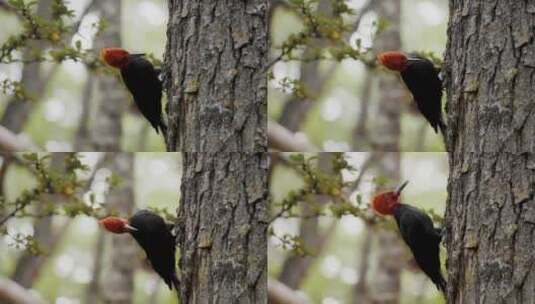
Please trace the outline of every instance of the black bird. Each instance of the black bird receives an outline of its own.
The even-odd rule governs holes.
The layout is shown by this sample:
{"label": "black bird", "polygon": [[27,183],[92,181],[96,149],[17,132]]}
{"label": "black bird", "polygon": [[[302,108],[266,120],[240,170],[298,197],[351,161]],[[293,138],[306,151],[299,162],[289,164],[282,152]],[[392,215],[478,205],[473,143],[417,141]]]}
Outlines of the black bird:
{"label": "black bird", "polygon": [[404,182],[395,192],[386,192],[375,196],[372,203],[373,209],[382,215],[393,215],[395,219],[402,237],[405,242],[409,247],[419,267],[427,275],[440,291],[445,292],[446,288],[446,282],[441,273],[439,248],[441,240],[441,230],[434,227],[431,219],[427,214],[416,208],[406,204],[400,203],[400,196],[401,192],[408,182]]}
{"label": "black bird", "polygon": [[101,57],[107,64],[120,70],[123,81],[128,89],[131,93],[136,104],[141,113],[150,123],[155,129],[158,134],[159,129],[166,135],[166,126],[162,118],[162,108],[161,104],[162,92],[162,83],[159,78],[159,70],[155,69],[151,62],[144,58],[144,54],[131,54],[127,51],[121,48],[105,48],[101,50]]}
{"label": "black bird", "polygon": [[169,225],[165,223],[162,217],[148,210],[141,210],[137,212],[128,220],[116,217],[108,217],[99,221],[104,227],[108,231],[119,234],[126,233],[130,233],[137,242],[144,250],[150,263],[154,269],[171,289],[179,290],[179,281],[177,277],[175,265],[175,238],[171,233]]}
{"label": "black bird", "polygon": [[411,93],[416,104],[419,110],[434,129],[438,133],[438,127],[444,136],[446,133],[446,126],[442,117],[441,101],[442,97],[442,82],[439,76],[439,71],[436,69],[431,61],[415,54],[410,54],[408,56],[401,52],[393,51],[378,54],[379,62],[390,70],[399,71],[404,82]]}

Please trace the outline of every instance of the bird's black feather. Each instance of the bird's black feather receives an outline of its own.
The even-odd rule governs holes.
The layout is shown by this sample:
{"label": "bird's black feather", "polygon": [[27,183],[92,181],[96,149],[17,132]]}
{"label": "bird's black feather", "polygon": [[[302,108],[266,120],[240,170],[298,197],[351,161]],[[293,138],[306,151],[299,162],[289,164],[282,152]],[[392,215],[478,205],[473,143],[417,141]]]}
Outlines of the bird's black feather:
{"label": "bird's black feather", "polygon": [[161,130],[165,135],[166,131],[166,126],[162,119],[162,107],[161,103],[162,93],[162,84],[159,78],[159,74],[152,64],[148,60],[141,56],[136,56],[130,55],[128,64],[121,69],[121,75],[126,86],[131,93],[136,104],[141,113],[150,123],[154,127],[156,131]]}
{"label": "bird's black feather", "polygon": [[440,262],[440,249],[441,235],[433,225],[431,218],[426,214],[418,209],[409,205],[404,204],[400,204],[394,211],[394,216],[399,228],[402,238],[409,247],[418,265],[422,270],[432,281],[436,285],[438,289],[444,292],[446,289],[446,282],[442,276]]}
{"label": "bird's black feather", "polygon": [[144,250],[153,268],[171,289],[174,288],[178,291],[179,283],[176,272],[175,257],[175,238],[171,233],[162,217],[148,210],[140,210],[128,221],[130,225],[138,230],[129,232]]}
{"label": "bird's black feather", "polygon": [[445,134],[446,126],[443,121],[441,105],[442,91],[442,82],[439,77],[439,72],[434,66],[432,62],[424,58],[413,54],[409,57],[419,60],[411,61],[405,70],[401,72],[401,76],[408,89],[412,94],[413,98],[417,105],[418,109],[435,130],[435,132],[438,132],[438,127],[444,135]]}

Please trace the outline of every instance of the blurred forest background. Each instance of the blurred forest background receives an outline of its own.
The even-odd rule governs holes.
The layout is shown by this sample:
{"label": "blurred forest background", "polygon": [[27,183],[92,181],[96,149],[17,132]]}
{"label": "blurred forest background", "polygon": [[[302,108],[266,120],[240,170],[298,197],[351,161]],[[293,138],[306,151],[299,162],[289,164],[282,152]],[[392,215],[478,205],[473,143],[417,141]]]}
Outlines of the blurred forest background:
{"label": "blurred forest background", "polygon": [[126,217],[137,209],[150,208],[173,220],[179,196],[181,170],[179,153],[81,153],[77,154],[57,153],[51,155],[37,154],[3,154],[1,158],[2,166],[0,173],[2,200],[0,208],[0,295],[9,290],[14,292],[18,288],[10,287],[8,278],[28,289],[31,296],[37,296],[41,301],[34,299],[27,303],[54,303],[58,304],[83,303],[177,303],[175,291],[171,292],[145,260],[145,254],[129,235],[113,235],[99,227],[97,219],[111,213]]}
{"label": "blurred forest background", "polygon": [[[270,191],[273,207],[268,252],[270,303],[311,303],[332,304],[353,303],[357,304],[380,303],[444,303],[443,297],[433,284],[417,267],[409,250],[401,238],[393,217],[379,217],[370,208],[369,203],[375,192],[396,189],[404,180],[410,181],[402,196],[402,202],[421,208],[431,215],[436,227],[440,227],[445,207],[448,163],[446,153],[398,153],[357,152],[341,154],[329,153],[311,154],[274,154],[270,180]],[[445,249],[442,247],[442,261],[445,261]]]}
{"label": "blurred forest background", "polygon": [[[118,79],[118,73],[109,68],[104,68],[98,58],[98,50],[103,47],[120,46],[132,52],[149,54],[157,65],[162,58],[165,42],[165,33],[168,14],[166,0],[126,0],[122,1],[92,0],[63,1],[57,0],[40,0],[28,10],[31,14],[24,13],[11,3],[28,3],[32,1],[4,0],[0,2],[0,20],[2,27],[0,34],[0,43],[2,50],[0,57],[0,125],[16,135],[14,150],[77,151],[165,151],[164,142],[140,115],[125,87]],[[33,60],[41,55],[45,60]],[[36,19],[30,15],[35,14],[40,19]],[[19,40],[23,36],[32,38]],[[32,24],[37,24],[37,28],[32,28]]]}
{"label": "blurred forest background", "polygon": [[[417,110],[410,94],[402,84],[398,75],[376,66],[375,56],[380,51],[397,50],[422,52],[438,64],[445,48],[448,13],[448,1],[430,0],[323,0],[313,1],[292,0],[288,1],[273,1],[273,10],[271,23],[272,53],[274,60],[268,94],[268,111],[270,119],[270,147],[282,151],[367,151],[385,147],[384,143],[393,135],[399,136],[399,147],[387,147],[386,151],[444,151],[444,145],[440,134],[436,134]],[[293,134],[293,142],[307,143],[299,146],[275,145],[274,136],[282,141],[285,133]]]}

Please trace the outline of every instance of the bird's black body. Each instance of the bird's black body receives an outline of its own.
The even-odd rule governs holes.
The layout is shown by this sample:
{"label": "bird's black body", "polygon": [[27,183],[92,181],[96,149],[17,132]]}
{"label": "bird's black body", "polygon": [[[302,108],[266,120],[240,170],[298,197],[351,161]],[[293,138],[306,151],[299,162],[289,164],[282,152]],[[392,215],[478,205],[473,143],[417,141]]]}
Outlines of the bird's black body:
{"label": "bird's black body", "polygon": [[404,204],[399,204],[394,210],[394,216],[399,228],[402,238],[409,247],[418,265],[421,269],[432,281],[436,285],[438,289],[444,292],[446,288],[446,282],[443,277],[441,272],[439,251],[439,247],[441,240],[441,235],[440,230],[434,228],[432,220],[428,215],[414,207]]}
{"label": "bird's black body", "polygon": [[156,131],[161,130],[165,135],[166,131],[166,126],[163,122],[162,117],[162,108],[161,104],[162,90],[162,84],[158,76],[158,72],[151,63],[140,55],[129,55],[129,63],[121,68],[121,75],[126,86],[131,93],[138,108],[145,118],[149,121]]}
{"label": "bird's black body", "polygon": [[435,132],[438,132],[437,128],[440,128],[441,132],[445,134],[446,127],[443,121],[441,110],[442,86],[442,82],[439,77],[439,73],[431,61],[413,54],[412,53],[406,69],[401,72],[401,76],[405,84],[412,94],[419,110],[435,130]]}
{"label": "bird's black body", "polygon": [[131,234],[138,243],[144,250],[153,268],[171,289],[174,287],[177,291],[179,287],[179,282],[176,274],[175,255],[175,238],[171,233],[168,226],[160,216],[148,210],[140,210],[129,220],[129,225],[137,229],[137,231],[130,231]]}

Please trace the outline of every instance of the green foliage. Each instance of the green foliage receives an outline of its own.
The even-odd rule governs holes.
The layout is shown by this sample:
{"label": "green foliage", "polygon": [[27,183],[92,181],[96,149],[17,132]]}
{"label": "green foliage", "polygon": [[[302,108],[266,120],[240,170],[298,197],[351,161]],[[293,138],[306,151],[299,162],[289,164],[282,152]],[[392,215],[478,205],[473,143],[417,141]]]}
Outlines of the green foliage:
{"label": "green foliage", "polygon": [[[81,42],[75,42],[75,48],[70,46],[71,39],[77,30],[80,21],[72,20],[74,15],[74,11],[68,8],[64,0],[54,0],[51,6],[50,11],[51,18],[47,19],[43,18],[35,13],[36,1],[11,0],[7,3],[12,7],[15,14],[20,17],[21,27],[21,32],[10,36],[7,39],[0,47],[0,64],[6,64],[16,62],[36,62],[49,61],[58,63],[67,60],[81,61],[87,64],[89,68],[93,69],[101,65],[95,52],[88,50],[83,50],[81,46]],[[5,93],[12,93],[18,95],[23,90],[10,90],[4,84],[1,89]],[[93,25],[100,30],[105,28],[104,24],[100,24]],[[34,44],[38,41],[40,45]],[[71,20],[69,23],[65,20]]]}
{"label": "green foliage", "polygon": [[[352,171],[356,171],[357,169],[348,164],[343,153],[330,153],[330,164],[331,172],[328,173],[319,167],[318,156],[307,156],[299,153],[297,154],[291,154],[288,158],[286,164],[300,175],[304,183],[300,189],[289,192],[281,202],[274,202],[271,206],[275,206],[274,215],[271,221],[281,218],[303,218],[321,216],[329,216],[339,218],[346,215],[352,215],[358,217],[371,224],[382,224],[386,223],[385,219],[378,217],[369,211],[368,205],[363,203],[361,195],[357,195],[354,201],[349,200],[349,193],[353,191],[353,183],[344,182],[342,175],[343,170]],[[271,228],[270,234],[278,239],[284,248],[288,248],[297,253],[301,254],[305,254],[310,251],[302,246],[302,242],[295,237],[287,235],[277,236]],[[307,204],[308,210],[306,215],[301,213],[301,209],[297,207],[301,204]],[[322,203],[316,201],[320,196],[322,200]]]}
{"label": "green foliage", "polygon": [[[356,217],[366,222],[369,227],[373,226],[383,229],[398,230],[392,218],[388,217],[377,216],[371,209],[369,204],[363,201],[361,193],[357,193],[354,200],[348,197],[358,188],[351,182],[345,182],[342,177],[343,171],[356,172],[360,169],[351,166],[346,159],[344,153],[330,153],[330,173],[319,167],[318,157],[298,153],[288,155],[285,164],[299,174],[304,184],[301,188],[289,191],[281,201],[270,204],[274,207],[272,221],[281,218],[306,218],[324,216],[333,217],[339,219],[347,215]],[[309,249],[303,248],[301,240],[294,236],[288,235],[277,236],[271,228],[270,235],[278,239],[282,247],[299,254],[308,254]],[[383,176],[377,176],[372,180],[377,187],[382,187],[391,181]],[[430,209],[423,211],[430,215],[434,222],[442,226],[443,218]],[[305,215],[302,208],[297,208],[306,204],[308,208]],[[321,202],[316,201],[321,198]]]}
{"label": "green foliage", "polygon": [[[30,189],[26,189],[15,199],[11,201],[1,198],[0,202],[3,208],[10,211],[6,216],[0,219],[1,228],[9,218],[16,217],[44,217],[58,214],[70,217],[74,217],[81,214],[98,217],[102,212],[102,208],[90,201],[89,203],[83,200],[82,196],[87,190],[88,186],[85,181],[80,181],[79,174],[89,170],[88,166],[82,163],[78,155],[74,153],[67,154],[60,169],[52,163],[50,154],[34,153],[26,153],[21,156],[20,161],[23,166],[32,172],[38,184]],[[33,253],[38,251],[38,245],[29,237],[18,235],[10,235],[17,246],[22,246]],[[7,234],[5,229],[0,233]]]}

